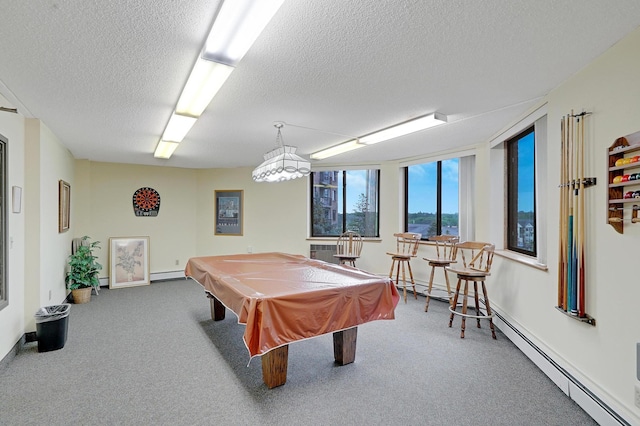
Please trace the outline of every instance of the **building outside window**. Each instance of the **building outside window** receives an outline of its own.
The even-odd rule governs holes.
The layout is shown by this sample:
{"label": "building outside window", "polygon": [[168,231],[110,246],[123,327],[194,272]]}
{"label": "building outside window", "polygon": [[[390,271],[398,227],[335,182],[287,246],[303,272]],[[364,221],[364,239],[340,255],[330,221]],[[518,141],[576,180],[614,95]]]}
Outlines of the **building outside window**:
{"label": "building outside window", "polygon": [[335,237],[348,230],[359,232],[364,237],[379,237],[379,170],[374,169],[366,170],[342,170],[311,172],[311,180],[311,237]]}

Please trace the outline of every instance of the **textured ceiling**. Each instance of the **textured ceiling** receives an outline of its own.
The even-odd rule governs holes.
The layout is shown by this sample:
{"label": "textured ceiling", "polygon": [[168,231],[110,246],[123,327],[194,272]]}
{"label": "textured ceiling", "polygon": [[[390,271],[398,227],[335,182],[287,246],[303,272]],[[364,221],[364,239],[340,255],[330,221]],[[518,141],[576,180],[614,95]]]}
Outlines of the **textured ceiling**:
{"label": "textured ceiling", "polygon": [[640,25],[640,3],[636,0],[568,0],[486,0],[480,1],[444,0],[328,0],[312,2],[287,0],[170,159],[161,161],[152,155],[219,7],[219,2],[204,0],[175,1],[97,0],[16,1],[0,0],[0,94],[23,114],[41,119],[77,158],[100,161],[195,168],[251,166],[261,163],[263,154],[275,146],[274,121],[284,121],[283,138],[303,155],[411,118],[436,111],[449,116],[449,124],[313,163],[317,165],[374,162],[418,156],[483,142],[537,103],[541,98]]}

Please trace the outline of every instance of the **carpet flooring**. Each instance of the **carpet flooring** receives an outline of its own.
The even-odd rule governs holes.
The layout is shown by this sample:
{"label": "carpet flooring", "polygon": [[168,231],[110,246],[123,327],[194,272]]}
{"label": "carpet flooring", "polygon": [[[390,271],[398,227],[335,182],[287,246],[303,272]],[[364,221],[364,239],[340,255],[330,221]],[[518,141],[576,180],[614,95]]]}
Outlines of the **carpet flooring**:
{"label": "carpet flooring", "polygon": [[447,303],[432,300],[428,314],[424,312],[424,297],[399,303],[394,321],[376,321],[358,327],[356,362],[342,367],[334,365],[332,334],[290,344],[287,384],[270,390],[262,382],[260,358],[250,361],[242,340],[243,327],[231,312],[220,322],[211,321],[209,303],[201,286],[194,281],[181,279],[153,283],[149,286],[103,290],[87,304],[71,305],[67,343],[61,350],[38,353],[36,343],[28,343],[0,372],[0,425],[12,425],[400,425],[589,425],[596,424],[580,407],[565,395],[499,331],[493,341],[486,321],[480,330],[469,320],[465,339],[459,339],[459,318],[449,329]]}

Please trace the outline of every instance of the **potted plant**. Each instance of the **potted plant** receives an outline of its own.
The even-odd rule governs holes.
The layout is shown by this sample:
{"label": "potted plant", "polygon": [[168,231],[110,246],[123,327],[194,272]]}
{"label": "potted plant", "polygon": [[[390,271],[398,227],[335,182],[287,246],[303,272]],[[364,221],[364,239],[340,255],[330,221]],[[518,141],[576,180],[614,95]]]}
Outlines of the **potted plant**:
{"label": "potted plant", "polygon": [[72,291],[74,303],[85,303],[90,301],[91,291],[92,287],[99,287],[98,271],[102,269],[102,265],[96,261],[97,257],[93,255],[93,249],[100,248],[99,241],[90,242],[89,236],[83,236],[81,244],[77,247],[76,251],[69,256],[68,265],[69,268],[65,277],[65,282],[68,289]]}

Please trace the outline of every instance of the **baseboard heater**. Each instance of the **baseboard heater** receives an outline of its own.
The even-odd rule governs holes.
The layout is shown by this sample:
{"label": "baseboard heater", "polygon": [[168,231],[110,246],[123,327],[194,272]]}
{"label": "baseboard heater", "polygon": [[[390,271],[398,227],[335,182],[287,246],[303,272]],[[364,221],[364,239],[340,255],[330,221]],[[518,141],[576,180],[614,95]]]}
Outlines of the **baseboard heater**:
{"label": "baseboard heater", "polygon": [[312,259],[316,259],[324,261],[330,263],[339,263],[338,259],[333,256],[336,254],[336,244],[324,244],[326,245],[318,244],[310,244],[310,250],[309,257]]}
{"label": "baseboard heater", "polygon": [[494,311],[496,318],[496,326],[539,368],[568,396],[573,400],[600,425],[617,425],[632,426],[630,423],[565,369],[556,362],[539,347],[519,330],[498,313]]}

